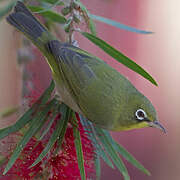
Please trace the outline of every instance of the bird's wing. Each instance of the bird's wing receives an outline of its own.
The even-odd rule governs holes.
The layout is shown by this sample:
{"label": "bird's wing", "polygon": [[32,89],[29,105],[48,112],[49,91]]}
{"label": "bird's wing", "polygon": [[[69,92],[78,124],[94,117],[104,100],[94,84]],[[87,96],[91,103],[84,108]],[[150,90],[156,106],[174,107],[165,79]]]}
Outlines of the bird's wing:
{"label": "bird's wing", "polygon": [[[75,47],[68,44],[62,44],[58,41],[57,40],[53,40],[48,43],[48,47],[51,52],[55,58],[56,61],[59,67],[59,70],[63,80],[63,82],[72,95],[78,102],[78,98],[84,88],[87,88],[91,82],[97,80],[97,77],[92,68],[92,67],[97,66],[103,62],[96,60],[95,60],[84,51],[80,50],[80,49]],[[83,52],[78,52],[81,51]]]}

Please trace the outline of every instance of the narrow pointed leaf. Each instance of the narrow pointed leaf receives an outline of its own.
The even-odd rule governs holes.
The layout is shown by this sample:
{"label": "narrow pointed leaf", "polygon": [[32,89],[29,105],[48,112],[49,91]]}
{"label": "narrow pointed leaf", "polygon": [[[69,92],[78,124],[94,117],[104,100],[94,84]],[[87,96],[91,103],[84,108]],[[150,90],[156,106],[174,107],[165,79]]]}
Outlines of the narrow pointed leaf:
{"label": "narrow pointed leaf", "polygon": [[51,95],[51,94],[53,91],[55,87],[55,84],[53,80],[52,80],[49,86],[44,92],[41,96],[38,101],[41,102],[38,104],[43,105],[49,100],[49,99]]}
{"label": "narrow pointed leaf", "polygon": [[46,4],[42,4],[44,5],[42,10],[38,11],[38,13],[48,12],[46,11],[51,10],[57,6],[58,6],[58,5],[60,1],[57,1],[53,3],[53,4],[49,6]]}
{"label": "narrow pointed leaf", "polygon": [[53,4],[55,4],[59,6],[63,6],[64,4],[62,1],[58,0],[39,0],[37,1],[45,2],[51,4],[55,5]]}
{"label": "narrow pointed leaf", "polygon": [[84,160],[82,147],[80,133],[77,127],[74,126],[73,129],[74,141],[76,149],[77,158],[78,162],[78,166],[80,171],[81,178],[82,180],[86,180],[86,175],[85,173]]}
{"label": "narrow pointed leaf", "polygon": [[52,134],[52,135],[46,146],[42,152],[36,160],[30,167],[30,168],[34,166],[40,162],[47,154],[51,149],[60,135],[63,128],[63,125],[68,122],[68,119],[66,119],[66,114],[67,113],[63,114],[61,119],[59,120],[58,121],[56,127],[56,128]]}
{"label": "narrow pointed leaf", "polygon": [[106,136],[111,143],[112,145],[116,150],[118,152],[128,161],[138,169],[145,173],[145,174],[150,175],[150,172],[145,168],[144,167],[144,166],[140,164],[141,163],[137,161],[129,152],[115,141],[113,139],[109,133],[108,131],[104,130],[103,131],[105,135],[106,133]]}
{"label": "narrow pointed leaf", "polygon": [[95,159],[95,163],[96,175],[96,180],[100,180],[101,172],[101,170],[100,159],[98,155]]}
{"label": "narrow pointed leaf", "polygon": [[106,153],[105,149],[103,149],[101,142],[98,141],[96,137],[97,135],[94,131],[92,128],[92,133],[90,133],[93,138],[92,142],[95,142],[93,143],[96,148],[96,152],[98,156],[99,156],[103,159],[105,163],[113,169],[114,169],[114,166],[109,158]]}
{"label": "narrow pointed leaf", "polygon": [[[62,105],[65,107],[61,107],[60,111],[63,117],[61,117],[67,119],[65,120],[63,125],[62,125],[63,127],[61,131],[60,135],[57,141],[57,147],[55,151],[55,153],[56,155],[61,147],[66,131],[68,124],[68,122],[72,115],[72,110],[64,104]],[[65,114],[65,118],[64,116]]]}
{"label": "narrow pointed leaf", "polygon": [[32,114],[36,111],[37,105],[38,104],[34,104],[19,120],[13,125],[9,127],[2,129],[0,129],[0,139],[1,139],[7,136],[12,133],[16,132],[25,126],[32,118]]}
{"label": "narrow pointed leaf", "polygon": [[96,27],[93,20],[90,18],[89,21],[89,28],[92,34],[94,35],[98,34],[96,32]]}
{"label": "narrow pointed leaf", "polygon": [[97,155],[101,157],[107,165],[111,167],[113,170],[114,168],[114,167],[111,161],[107,155],[105,150],[103,148],[100,141],[97,140],[97,135],[91,122],[87,121],[82,115],[79,115],[81,121],[83,125],[83,126],[87,132],[90,132],[86,134],[88,135],[88,136],[92,142],[94,147],[95,147],[95,151]]}
{"label": "narrow pointed leaf", "polygon": [[19,130],[25,126],[32,118],[32,114],[36,111],[37,111],[37,108],[42,106],[47,102],[50,97],[52,92],[54,89],[55,85],[53,81],[52,81],[50,85],[44,92],[37,102],[20,118],[15,124],[9,127],[2,129],[0,129],[0,139],[1,139],[7,136],[11,133],[17,132]]}
{"label": "narrow pointed leaf", "polygon": [[95,15],[91,14],[90,17],[95,20],[105,23],[109,25],[114,26],[121,29],[132,32],[143,34],[151,34],[154,32],[142,30],[129,26],[125,25],[110,19]]}
{"label": "narrow pointed leaf", "polygon": [[32,137],[39,129],[42,125],[46,119],[48,113],[53,106],[54,104],[55,106],[56,101],[54,98],[42,111],[38,113],[36,117],[33,119],[32,120],[31,126],[29,128],[21,140],[18,144],[13,153],[3,173],[4,174],[6,174],[13,165],[19,156],[21,152],[28,142]]}
{"label": "narrow pointed leaf", "polygon": [[61,24],[65,24],[66,22],[66,18],[55,12],[50,10],[47,10],[44,8],[36,6],[28,6],[28,7],[32,12],[40,14],[45,17],[52,21],[53,22],[59,23]]}
{"label": "narrow pointed leaf", "polygon": [[114,169],[114,166],[109,158],[106,153],[104,149],[103,151],[103,148],[101,146],[100,144],[98,148],[96,148],[96,151],[95,151],[97,155],[103,159],[105,163],[113,169]]}
{"label": "narrow pointed leaf", "polygon": [[150,74],[149,74],[141,67],[133,61],[113,47],[111,46],[103,40],[93,35],[86,32],[81,32],[81,34],[95,44],[99,47],[105,52],[118,61],[130,69],[134,71],[142,76],[148,80],[152,83],[157,86],[157,84],[156,82]]}
{"label": "narrow pointed leaf", "polygon": [[152,174],[139,162],[125,149],[120,145],[116,142],[116,146],[115,146],[117,151],[128,161],[138,169],[140,170],[149,176]]}
{"label": "narrow pointed leaf", "polygon": [[101,128],[95,127],[95,131],[96,129],[98,136],[99,134],[99,138],[101,142],[104,146],[105,150],[107,151],[113,162],[122,174],[125,180],[130,180],[130,178],[127,170],[124,164],[118,155],[115,148],[113,147],[111,143],[108,139],[106,135]]}
{"label": "narrow pointed leaf", "polygon": [[[102,158],[106,164],[112,168],[113,170],[114,168],[114,167],[111,161],[107,155],[105,150],[104,150],[102,146],[99,141],[95,138],[97,137],[92,138],[94,139],[91,138],[92,142],[95,147],[96,151],[95,149],[96,154]],[[92,136],[95,136],[94,133],[93,131]]]}
{"label": "narrow pointed leaf", "polygon": [[50,129],[57,115],[57,111],[55,110],[54,110],[51,118],[50,119],[50,120],[46,126],[42,134],[38,137],[36,136],[38,141],[41,141],[48,132]]}

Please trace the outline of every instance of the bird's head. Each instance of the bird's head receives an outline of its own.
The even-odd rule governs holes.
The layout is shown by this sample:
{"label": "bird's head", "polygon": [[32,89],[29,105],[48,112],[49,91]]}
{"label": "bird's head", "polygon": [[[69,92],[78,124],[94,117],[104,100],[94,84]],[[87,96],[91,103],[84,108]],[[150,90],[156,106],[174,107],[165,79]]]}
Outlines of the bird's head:
{"label": "bird's head", "polygon": [[[119,118],[119,122],[122,122],[124,123],[122,125],[122,123],[118,125],[118,123],[117,121],[116,127],[120,127],[115,130],[127,130],[140,128],[147,127],[152,127],[157,128],[161,130],[165,133],[166,131],[164,127],[162,126],[158,120],[157,114],[155,109],[151,102],[143,95],[142,94],[138,92],[134,93],[130,94],[132,95],[128,95],[127,102],[125,106],[123,107],[124,109],[124,117],[120,116]],[[124,120],[122,121],[122,117]]]}

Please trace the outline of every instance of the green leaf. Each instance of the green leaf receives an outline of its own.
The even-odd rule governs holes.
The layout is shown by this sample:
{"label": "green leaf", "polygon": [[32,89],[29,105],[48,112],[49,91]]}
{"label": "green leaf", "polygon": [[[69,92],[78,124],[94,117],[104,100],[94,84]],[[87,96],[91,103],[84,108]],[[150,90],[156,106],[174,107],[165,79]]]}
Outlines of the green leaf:
{"label": "green leaf", "polygon": [[58,7],[59,1],[57,1],[52,4],[53,5],[48,6],[47,4],[43,3],[42,6],[43,4],[43,9],[38,12],[39,13],[47,12],[47,11],[52,9],[56,7],[57,5]]}
{"label": "green leaf", "polygon": [[78,162],[78,166],[80,171],[81,178],[82,180],[86,180],[85,170],[84,165],[84,160],[82,148],[80,133],[77,127],[73,126],[74,144],[75,143],[77,158]]}
{"label": "green leaf", "polygon": [[37,137],[36,135],[38,141],[41,141],[48,132],[50,129],[53,123],[55,118],[57,115],[56,113],[58,112],[54,113],[52,118],[50,120],[48,124],[45,129],[41,135],[42,136]]}
{"label": "green leaf", "polygon": [[44,92],[42,95],[34,105],[27,111],[24,114],[15,124],[9,127],[2,129],[0,129],[0,139],[1,139],[7,136],[11,133],[17,132],[19,130],[25,126],[32,118],[32,114],[36,111],[38,111],[38,109],[46,103],[50,97],[52,92],[54,89],[55,85],[53,81],[52,81],[50,85]]}
{"label": "green leaf", "polygon": [[129,152],[115,141],[113,139],[109,133],[108,131],[104,130],[103,131],[105,135],[106,133],[106,136],[109,140],[113,146],[116,150],[118,152],[128,161],[138,169],[145,173],[145,174],[150,175],[150,172],[141,165]]}
{"label": "green leaf", "polygon": [[[68,121],[69,121],[72,115],[72,111],[69,107],[64,104],[63,103],[64,108],[61,107],[60,111],[63,117],[61,117],[66,119],[66,122],[65,120],[63,125],[62,125],[63,127],[60,134],[59,138],[57,140],[57,147],[55,151],[55,153],[56,155],[61,147],[66,131],[68,125]],[[64,116],[65,114],[65,118]]]}
{"label": "green leaf", "polygon": [[95,131],[93,130],[95,129],[91,129],[92,132],[90,133],[92,138],[91,139],[93,144],[96,148],[95,152],[96,152],[98,156],[99,156],[103,159],[105,163],[113,169],[114,169],[114,167],[111,161],[107,155],[105,149],[102,147],[101,142],[98,141],[96,137],[97,135]]}
{"label": "green leaf", "polygon": [[64,27],[65,32],[68,32],[69,33],[72,20],[73,19],[68,19],[65,24]]}
{"label": "green leaf", "polygon": [[13,133],[17,131],[23,127],[31,120],[31,116],[32,114],[35,110],[35,106],[34,106],[28,110],[15,124],[11,126],[6,128],[0,129],[0,139],[1,139],[7,136],[11,133]]}
{"label": "green leaf", "polygon": [[53,22],[59,23],[61,24],[65,24],[66,22],[66,18],[55,12],[50,10],[46,10],[45,8],[34,6],[28,6],[28,7],[32,12],[41,14],[43,16],[46,18],[47,18]]}
{"label": "green leaf", "polygon": [[54,107],[52,114],[52,118],[51,116],[50,120],[46,126],[46,124],[44,125],[45,127],[44,131],[42,133],[39,137],[36,135],[37,140],[40,141],[41,141],[48,132],[50,129],[57,115],[57,113],[58,105],[56,109]]}
{"label": "green leaf", "polygon": [[90,139],[93,144],[94,148],[95,146],[95,151],[97,155],[101,157],[107,165],[111,167],[113,170],[114,168],[114,167],[111,161],[107,155],[105,150],[103,148],[100,142],[100,141],[97,140],[97,134],[94,129],[94,127],[90,121],[89,121],[81,115],[79,115],[81,121],[83,125],[83,126],[87,132],[87,136],[88,135]]}
{"label": "green leaf", "polygon": [[105,52],[118,61],[130,69],[136,72],[148,80],[152,83],[157,86],[157,84],[155,80],[154,80],[150,74],[149,74],[141,67],[133,61],[124,55],[113,47],[111,46],[107,43],[101,39],[93,35],[86,32],[81,32],[81,34],[95,44],[99,47]]}
{"label": "green leaf", "polygon": [[125,25],[120,23],[112,20],[110,19],[95,15],[91,14],[90,17],[95,20],[105,23],[109,25],[114,26],[118,28],[123,29],[127,31],[138,33],[143,34],[151,34],[154,32],[141,30]]}
{"label": "green leaf", "polygon": [[19,156],[21,152],[28,142],[32,137],[39,129],[47,118],[46,118],[48,113],[50,110],[57,102],[54,98],[47,106],[32,119],[32,121],[31,125],[27,131],[24,135],[20,142],[19,142],[12,155],[3,173],[3,175],[5,175],[13,165]]}
{"label": "green leaf", "polygon": [[37,1],[45,2],[51,4],[55,5],[53,4],[55,4],[59,6],[63,6],[64,4],[62,1],[58,0],[39,0]]}
{"label": "green leaf", "polygon": [[96,34],[96,27],[93,20],[90,18],[89,21],[89,28],[92,34],[96,36],[97,32]]}
{"label": "green leaf", "polygon": [[97,133],[99,138],[105,149],[108,153],[114,163],[118,169],[119,169],[123,176],[125,180],[130,180],[130,178],[128,174],[128,172],[124,164],[118,155],[115,148],[113,146],[106,135],[101,128],[95,127],[95,129]]}
{"label": "green leaf", "polygon": [[129,152],[116,142],[115,141],[116,145],[115,147],[118,152],[128,161],[138,169],[140,170],[149,176],[152,174],[145,168],[144,167],[144,166],[140,164],[141,163],[137,161]]}
{"label": "green leaf", "polygon": [[107,155],[105,151],[101,145],[100,142],[99,143],[95,136],[94,132],[92,132],[92,136],[94,136],[94,139],[91,138],[93,144],[96,148],[95,153],[96,151],[96,154],[102,158],[106,164],[112,168],[113,170],[114,168],[114,167],[111,161]]}
{"label": "green leaf", "polygon": [[95,162],[96,176],[96,180],[100,180],[101,173],[101,169],[100,160],[99,156],[96,156],[95,158]]}
{"label": "green leaf", "polygon": [[49,86],[44,92],[38,100],[37,103],[38,101],[40,105],[44,105],[46,102],[47,104],[47,102],[49,99],[51,95],[51,94],[53,91],[55,87],[55,84],[53,80],[52,80]]}
{"label": "green leaf", "polygon": [[[52,135],[46,146],[43,150],[42,152],[36,160],[30,167],[31,168],[39,163],[47,154],[53,146],[60,135],[64,125],[65,125],[65,121],[67,125],[67,123],[69,119],[66,118],[66,113],[64,114],[62,114],[62,116],[61,120],[58,121],[56,127],[56,128],[52,134]],[[62,106],[64,106],[63,104]]]}
{"label": "green leaf", "polygon": [[[112,168],[113,170],[114,168],[114,166],[111,161],[107,155],[105,151],[101,146],[100,144],[99,147],[95,146],[97,147],[95,151],[97,155],[98,156],[102,158],[106,164]],[[99,143],[98,140],[97,143]]]}

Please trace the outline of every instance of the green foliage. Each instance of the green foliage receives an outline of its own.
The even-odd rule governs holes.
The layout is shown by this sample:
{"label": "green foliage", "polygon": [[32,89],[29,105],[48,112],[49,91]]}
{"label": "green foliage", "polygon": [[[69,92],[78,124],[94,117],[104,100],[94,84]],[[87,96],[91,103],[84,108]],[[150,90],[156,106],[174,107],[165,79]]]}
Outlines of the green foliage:
{"label": "green foliage", "polygon": [[136,72],[148,80],[155,85],[157,85],[156,81],[141,67],[133,61],[126,56],[110,45],[101,39],[91,34],[86,32],[82,32],[81,34],[92,42],[99,47],[105,52],[110,55],[110,56],[114,58],[119,62],[123,64],[135,72]]}
{"label": "green foliage", "polygon": [[[94,145],[96,150],[97,159],[94,161],[97,161],[99,157],[103,157],[104,155],[101,154],[107,153],[111,160],[114,164],[119,170],[122,174],[124,177],[124,179],[129,179],[129,176],[127,170],[120,157],[118,156],[120,155],[122,156],[133,165],[144,173],[148,175],[150,175],[150,172],[133,157],[129,152],[115,141],[113,139],[109,133],[108,131],[93,125],[92,123],[82,116],[80,114],[80,118],[82,123],[86,129],[87,132],[89,132],[91,133],[88,133],[89,138],[90,138]],[[99,146],[101,147],[102,151],[99,151]],[[99,174],[100,173],[98,169],[97,170],[97,174]]]}
{"label": "green foliage", "polygon": [[94,164],[95,162],[96,175],[96,179],[99,180],[100,180],[101,172],[101,170],[100,159],[98,155],[96,158],[95,156]]}
{"label": "green foliage", "polygon": [[103,130],[101,128],[95,127],[95,130],[100,141],[104,147],[104,148],[112,160],[113,162],[122,174],[125,180],[129,180],[130,178],[128,174],[128,172],[124,164],[120,158],[119,157],[117,152],[116,151],[116,150],[109,140],[107,136],[103,133]]}
{"label": "green foliage", "polygon": [[[62,118],[57,122],[56,128],[52,134],[51,137],[48,142],[46,146],[42,152],[36,160],[31,166],[32,167],[39,163],[47,154],[51,149],[59,137],[61,133],[64,126],[66,126],[65,123],[67,124],[69,119],[66,116],[68,109],[64,104],[59,105],[60,107],[60,111],[64,111],[63,112]],[[55,113],[57,113],[56,110]]]}
{"label": "green foliage", "polygon": [[104,23],[118,28],[128,31],[137,33],[142,34],[151,34],[154,32],[141,30],[125,25],[110,19],[95,15],[91,14],[90,17],[93,19]]}
{"label": "green foliage", "polygon": [[12,133],[16,132],[22,128],[28,123],[32,120],[32,114],[36,111],[42,107],[43,107],[50,97],[53,90],[55,86],[54,82],[52,81],[49,87],[45,91],[35,104],[25,113],[24,114],[15,124],[6,128],[2,129],[0,129],[0,139],[1,139],[7,136]]}
{"label": "green foliage", "polygon": [[34,6],[28,6],[31,11],[42,15],[44,17],[53,22],[59,23],[61,24],[65,24],[66,22],[66,18],[63,16],[62,16],[59,14],[53,11],[45,9],[45,8]]}
{"label": "green foliage", "polygon": [[6,174],[8,171],[13,165],[23,149],[29,141],[37,132],[40,128],[45,122],[47,120],[46,118],[49,111],[55,106],[56,102],[56,101],[54,98],[48,105],[39,112],[37,114],[31,121],[31,123],[29,129],[25,133],[23,137],[16,147],[5,169],[3,174]]}
{"label": "green foliage", "polygon": [[145,174],[150,175],[150,172],[141,165],[128,151],[112,139],[111,135],[105,130],[104,129],[102,134],[107,137],[108,140],[120,155],[121,155],[128,161],[138,169],[145,173]]}
{"label": "green foliage", "polygon": [[66,131],[68,124],[68,122],[72,116],[72,111],[69,107],[68,109],[67,106],[64,106],[64,108],[62,108],[61,107],[60,112],[62,116],[63,122],[61,132],[60,131],[59,136],[57,140],[57,147],[55,151],[55,154],[57,154],[61,147],[62,143],[63,142]]}
{"label": "green foliage", "polygon": [[61,6],[65,5],[64,4],[62,0],[38,0],[39,2],[44,3],[48,3],[53,5],[54,8],[54,5]]}
{"label": "green foliage", "polygon": [[[85,170],[84,163],[83,153],[81,140],[80,133],[77,127],[75,125],[73,128],[74,141],[76,149],[77,158],[78,162],[78,166],[80,171],[81,178],[82,180],[86,180]],[[74,120],[76,118],[74,114],[73,118],[74,116]]]}
{"label": "green foliage", "polygon": [[92,133],[88,133],[88,135],[92,142],[95,148],[96,153],[97,157],[101,157],[107,165],[113,169],[114,169],[114,165],[113,165],[111,160],[109,158],[106,151],[105,152],[104,148],[100,142],[99,144],[98,136],[97,138],[95,130],[92,124],[85,119],[87,118],[84,118],[84,117],[80,115],[81,123],[82,123],[84,127],[87,132],[91,132]]}

